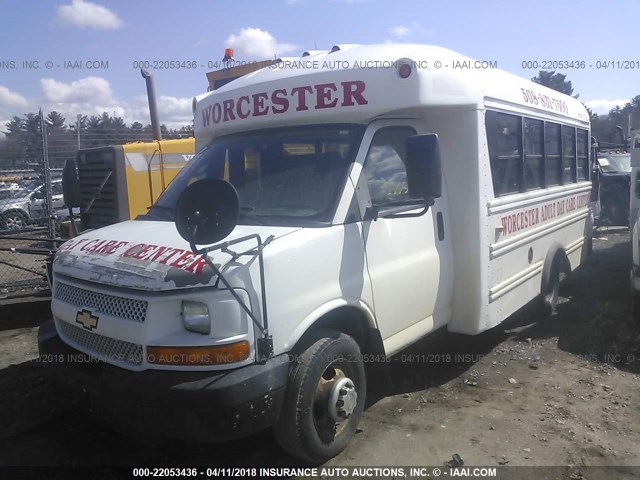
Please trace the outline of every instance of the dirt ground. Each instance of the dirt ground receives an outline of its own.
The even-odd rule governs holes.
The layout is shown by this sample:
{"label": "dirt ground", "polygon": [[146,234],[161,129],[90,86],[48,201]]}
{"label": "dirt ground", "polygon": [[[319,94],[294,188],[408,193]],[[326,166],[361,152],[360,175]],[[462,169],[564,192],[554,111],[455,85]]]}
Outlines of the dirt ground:
{"label": "dirt ground", "polygon": [[[594,254],[590,262],[565,279],[558,314],[541,321],[533,308],[526,308],[495,329],[473,338],[440,331],[394,358],[392,363],[393,385],[379,394],[370,394],[360,428],[347,450],[326,466],[397,465],[442,465],[457,452],[467,465],[584,466],[640,466],[640,331],[631,318],[628,279],[631,259],[628,230],[604,229],[594,241]],[[264,465],[295,465],[295,461],[278,451],[268,431],[239,442],[212,445],[150,444],[120,436],[90,416],[81,414],[71,400],[61,397],[46,380],[37,361],[36,333],[38,325],[50,316],[46,300],[0,306],[0,465]]]}

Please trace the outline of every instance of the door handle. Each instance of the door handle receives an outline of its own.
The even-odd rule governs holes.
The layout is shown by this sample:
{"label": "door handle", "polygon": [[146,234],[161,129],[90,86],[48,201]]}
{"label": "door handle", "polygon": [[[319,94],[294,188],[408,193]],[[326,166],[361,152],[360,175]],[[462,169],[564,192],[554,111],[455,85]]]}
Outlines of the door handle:
{"label": "door handle", "polygon": [[442,212],[437,212],[437,225],[438,237],[439,241],[445,240],[444,239],[445,235],[444,230],[444,224]]}

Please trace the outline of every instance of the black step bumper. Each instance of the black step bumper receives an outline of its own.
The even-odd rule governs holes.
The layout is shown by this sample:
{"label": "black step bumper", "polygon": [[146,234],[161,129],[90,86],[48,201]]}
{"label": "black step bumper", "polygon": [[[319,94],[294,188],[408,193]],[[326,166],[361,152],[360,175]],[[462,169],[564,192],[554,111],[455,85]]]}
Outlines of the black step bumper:
{"label": "black step bumper", "polygon": [[273,425],[278,419],[282,404],[289,368],[288,355],[277,356],[261,365],[256,364],[224,372],[201,371],[197,372],[148,370],[140,372],[129,371],[91,358],[68,346],[58,336],[53,320],[41,326],[38,336],[40,360],[54,382],[70,394],[76,405],[117,429],[136,436],[141,434],[151,439],[163,438],[190,441],[226,441],[244,437]]}

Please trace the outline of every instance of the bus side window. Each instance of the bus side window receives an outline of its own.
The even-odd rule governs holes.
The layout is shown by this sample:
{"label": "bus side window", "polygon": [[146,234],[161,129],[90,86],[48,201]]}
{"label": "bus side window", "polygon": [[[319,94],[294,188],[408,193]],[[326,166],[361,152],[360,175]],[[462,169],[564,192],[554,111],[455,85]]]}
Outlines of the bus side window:
{"label": "bus side window", "polygon": [[577,173],[578,181],[582,181],[589,180],[589,145],[588,130],[578,129],[577,132]]}
{"label": "bus side window", "polygon": [[576,139],[575,128],[563,125],[562,130],[562,142],[563,164],[563,184],[576,182]]}
{"label": "bus side window", "polygon": [[526,118],[524,120],[525,167],[524,174],[525,190],[539,189],[544,187],[544,173],[545,171],[543,143],[543,121]]}
{"label": "bus side window", "polygon": [[522,177],[523,159],[521,117],[495,112],[489,110],[486,114],[486,128],[494,191],[495,197],[507,194],[520,192],[522,188]]}
{"label": "bus side window", "polygon": [[559,185],[562,180],[562,166],[560,125],[555,123],[545,122],[545,145],[546,167],[545,180],[546,186]]}

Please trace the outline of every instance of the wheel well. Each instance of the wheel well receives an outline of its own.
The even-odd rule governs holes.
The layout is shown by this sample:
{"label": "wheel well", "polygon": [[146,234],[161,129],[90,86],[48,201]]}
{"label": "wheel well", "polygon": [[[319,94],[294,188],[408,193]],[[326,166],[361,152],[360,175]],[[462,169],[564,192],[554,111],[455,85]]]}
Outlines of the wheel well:
{"label": "wheel well", "polygon": [[551,289],[551,276],[553,268],[556,264],[560,272],[567,274],[571,273],[571,265],[564,249],[560,244],[554,242],[548,251],[543,266],[541,288],[541,293],[546,294]]}
{"label": "wheel well", "polygon": [[369,380],[369,384],[372,389],[385,388],[389,379],[389,363],[381,360],[386,358],[382,338],[378,329],[370,325],[364,312],[354,307],[343,306],[327,313],[318,319],[303,335],[291,351],[295,353],[300,353],[305,350],[327,331],[336,331],[351,336],[357,343],[365,360],[365,367]]}
{"label": "wheel well", "polygon": [[0,216],[5,216],[9,214],[16,213],[18,213],[23,216],[28,218],[28,213],[23,210],[15,208],[13,208],[0,213]]}
{"label": "wheel well", "polygon": [[319,330],[334,330],[351,336],[358,344],[363,352],[366,350],[367,344],[369,326],[364,313],[353,307],[340,307],[325,314],[318,319],[313,324],[303,335],[297,343],[293,350],[304,350],[307,346],[309,337],[316,337],[315,332]]}

